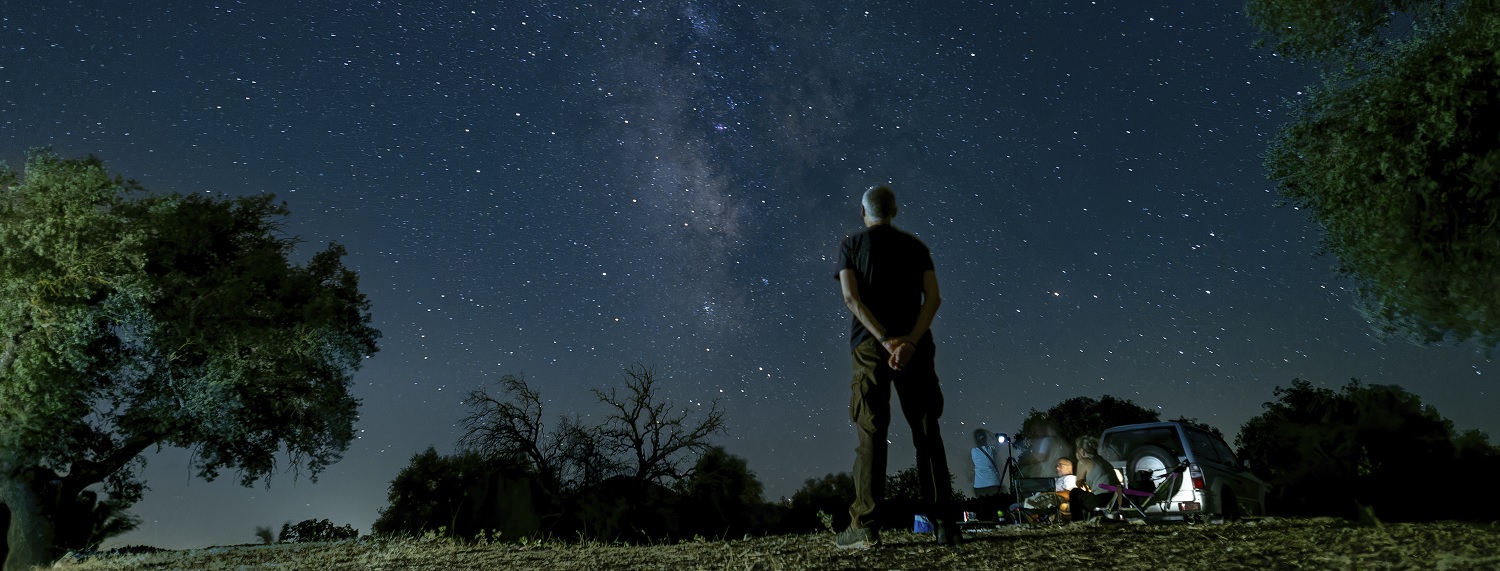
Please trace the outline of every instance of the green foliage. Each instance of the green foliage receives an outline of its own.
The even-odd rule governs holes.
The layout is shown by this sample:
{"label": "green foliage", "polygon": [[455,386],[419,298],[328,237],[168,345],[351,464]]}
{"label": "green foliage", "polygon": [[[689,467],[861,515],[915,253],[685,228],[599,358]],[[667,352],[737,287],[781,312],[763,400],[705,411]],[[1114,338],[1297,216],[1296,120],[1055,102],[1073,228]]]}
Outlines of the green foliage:
{"label": "green foliage", "polygon": [[300,266],[289,261],[298,239],[281,235],[277,220],[288,212],[269,195],[228,199],[145,193],[139,184],[108,174],[99,158],[70,160],[40,150],[29,155],[24,174],[0,170],[0,325],[0,493],[37,499],[14,505],[33,505],[38,512],[13,510],[13,525],[49,527],[87,487],[102,483],[113,511],[139,500],[144,486],[135,476],[144,462],[138,454],[155,445],[193,448],[200,476],[210,479],[231,468],[246,486],[275,472],[279,453],[289,454],[293,468],[306,468],[312,477],[339,458],[352,439],[358,402],[348,393],[354,371],[376,348],[368,302],[358,288],[357,275],[342,266],[343,247],[333,244]]}
{"label": "green foliage", "polygon": [[[1382,334],[1404,337],[1419,343],[1476,340],[1488,348],[1500,342],[1500,267],[1500,145],[1493,127],[1500,119],[1500,11],[1492,1],[1469,0],[1447,9],[1437,2],[1391,2],[1290,3],[1318,12],[1328,6],[1368,9],[1412,9],[1424,14],[1410,37],[1347,57],[1358,62],[1327,74],[1322,87],[1313,89],[1269,149],[1266,164],[1287,202],[1305,210],[1324,230],[1323,247],[1337,258],[1339,272],[1356,281],[1361,310]],[[1330,42],[1312,27],[1288,30],[1288,38],[1320,45]],[[1254,2],[1250,5],[1278,5],[1282,2]]]}
{"label": "green foliage", "polygon": [[838,532],[833,523],[834,519],[832,515],[819,509],[816,513],[819,521],[825,530],[831,533],[837,534]]}
{"label": "green foliage", "polygon": [[279,535],[279,542],[286,543],[328,542],[357,539],[358,531],[350,525],[336,526],[328,519],[315,520],[309,519],[294,524],[288,522],[283,525]]}
{"label": "green foliage", "polygon": [[[109,175],[98,160],[66,161],[41,151],[29,157],[24,178],[10,171],[3,178],[12,183],[0,190],[0,352],[0,465],[8,473],[27,463],[67,460],[67,441],[56,436],[76,434],[75,424],[89,414],[90,400],[77,398],[97,391],[94,381],[116,367],[119,343],[107,338],[111,316],[128,312],[143,295],[147,285],[139,274],[145,260],[140,250],[146,236],[121,208],[127,196],[140,190],[138,185]],[[77,433],[78,445],[87,446],[90,435]]]}
{"label": "green foliage", "polygon": [[1472,432],[1455,436],[1451,423],[1430,406],[1423,405],[1418,397],[1397,386],[1363,385],[1354,380],[1337,392],[1297,379],[1288,387],[1275,389],[1277,401],[1265,403],[1265,412],[1244,424],[1236,443],[1240,453],[1257,475],[1272,485],[1267,502],[1272,511],[1283,515],[1361,517],[1360,505],[1372,509],[1387,521],[1490,517],[1497,500],[1482,493],[1413,501],[1428,489],[1449,481],[1461,481],[1463,475],[1493,473],[1500,451],[1489,445],[1484,435]]}

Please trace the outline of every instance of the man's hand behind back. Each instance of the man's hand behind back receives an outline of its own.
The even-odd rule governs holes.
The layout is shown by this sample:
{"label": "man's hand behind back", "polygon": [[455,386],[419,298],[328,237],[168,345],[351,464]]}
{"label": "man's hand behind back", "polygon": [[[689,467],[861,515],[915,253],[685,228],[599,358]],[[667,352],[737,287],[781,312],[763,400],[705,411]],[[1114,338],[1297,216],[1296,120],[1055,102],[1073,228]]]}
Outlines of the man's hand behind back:
{"label": "man's hand behind back", "polygon": [[911,342],[901,338],[895,338],[887,341],[884,346],[889,353],[888,362],[888,366],[892,369],[898,371],[902,370],[905,365],[910,362],[916,351],[916,346]]}

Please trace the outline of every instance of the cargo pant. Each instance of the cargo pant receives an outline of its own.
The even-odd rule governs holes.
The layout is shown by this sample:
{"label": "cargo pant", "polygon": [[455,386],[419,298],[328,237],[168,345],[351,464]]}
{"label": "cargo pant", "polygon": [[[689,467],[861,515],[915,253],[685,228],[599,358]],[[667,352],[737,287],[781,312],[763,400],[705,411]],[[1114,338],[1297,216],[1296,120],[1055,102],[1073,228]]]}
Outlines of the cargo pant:
{"label": "cargo pant", "polygon": [[932,345],[928,344],[926,350],[919,349],[912,362],[901,371],[894,371],[886,363],[888,353],[875,339],[867,339],[852,351],[852,367],[850,415],[859,436],[853,472],[856,499],[850,508],[852,527],[878,527],[878,506],[884,498],[888,447],[887,434],[890,421],[890,397],[893,386],[900,401],[901,409],[911,429],[916,453],[916,469],[919,486],[918,509],[931,518],[941,521],[953,521],[951,480],[938,421],[943,410],[944,400],[934,368]]}

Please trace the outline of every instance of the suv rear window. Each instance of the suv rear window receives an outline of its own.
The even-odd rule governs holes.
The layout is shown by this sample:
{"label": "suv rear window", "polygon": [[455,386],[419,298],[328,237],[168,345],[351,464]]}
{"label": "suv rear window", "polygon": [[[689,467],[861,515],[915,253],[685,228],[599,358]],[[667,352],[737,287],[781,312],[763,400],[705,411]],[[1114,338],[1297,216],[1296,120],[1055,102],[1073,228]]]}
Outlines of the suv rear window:
{"label": "suv rear window", "polygon": [[1214,446],[1227,465],[1236,466],[1240,464],[1233,450],[1225,443],[1221,439],[1215,438],[1214,441]]}
{"label": "suv rear window", "polygon": [[1176,430],[1170,427],[1154,427],[1143,429],[1112,433],[1107,436],[1108,441],[1102,444],[1109,450],[1102,451],[1107,455],[1112,451],[1114,459],[1124,459],[1141,446],[1152,445],[1160,447],[1177,456],[1183,456],[1183,450]]}

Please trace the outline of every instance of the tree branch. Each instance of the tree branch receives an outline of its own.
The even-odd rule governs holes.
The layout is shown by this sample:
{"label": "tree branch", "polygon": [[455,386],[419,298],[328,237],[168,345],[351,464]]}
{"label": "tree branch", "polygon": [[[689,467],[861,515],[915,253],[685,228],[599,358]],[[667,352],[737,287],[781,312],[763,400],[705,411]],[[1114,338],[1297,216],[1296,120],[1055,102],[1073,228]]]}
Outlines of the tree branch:
{"label": "tree branch", "polygon": [[66,488],[80,490],[92,485],[101,482],[112,474],[122,469],[132,460],[151,446],[161,441],[164,435],[138,435],[126,441],[112,453],[99,461],[81,460],[71,465],[68,475],[62,479]]}

